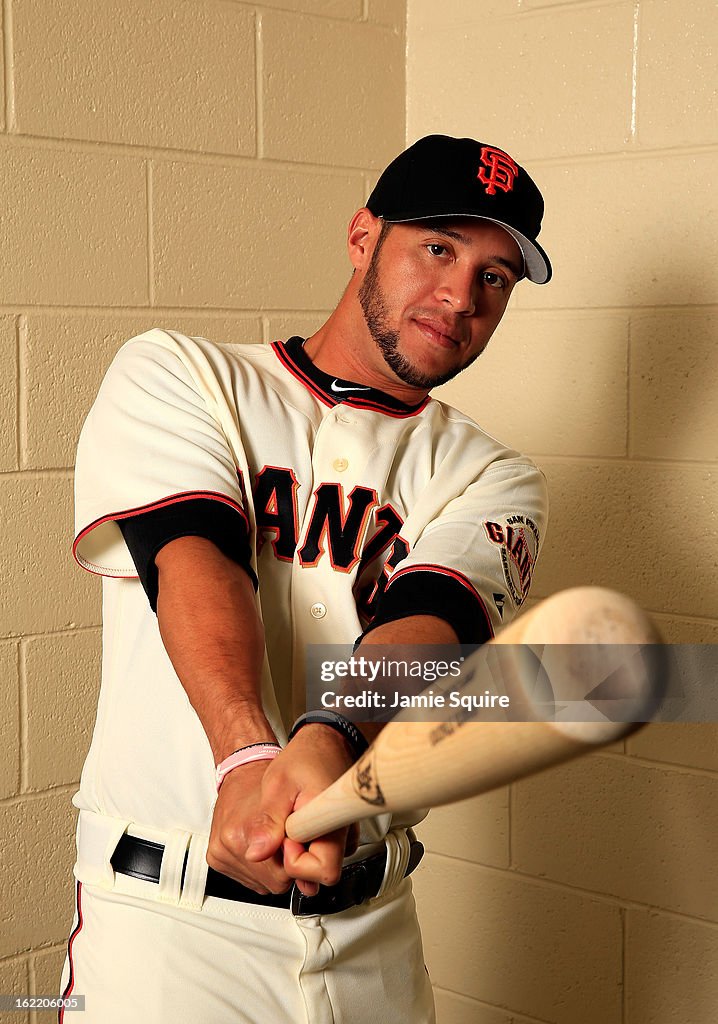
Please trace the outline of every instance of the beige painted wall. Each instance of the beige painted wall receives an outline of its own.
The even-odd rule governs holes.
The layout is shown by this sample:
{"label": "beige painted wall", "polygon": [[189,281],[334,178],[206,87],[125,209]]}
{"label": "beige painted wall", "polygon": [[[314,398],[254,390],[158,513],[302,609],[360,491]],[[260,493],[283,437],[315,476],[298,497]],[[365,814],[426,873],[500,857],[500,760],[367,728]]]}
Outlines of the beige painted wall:
{"label": "beige painted wall", "polygon": [[[0,993],[54,993],[72,914],[73,811],[70,802],[90,735],[99,669],[99,583],[76,566],[70,558],[72,466],[79,427],[113,353],[125,339],[155,324],[225,341],[258,341],[314,330],[337,299],[351,269],[343,251],[346,221],[366,197],[378,170],[403,146],[405,122],[405,0],[269,0],[257,4],[220,0],[124,0],[120,5],[78,0],[5,0],[1,8],[0,91],[0,498],[3,527],[0,537]],[[11,1013],[10,1024],[29,1024],[27,1014]]]}
{"label": "beige painted wall", "polygon": [[[71,563],[71,466],[78,427],[113,352],[127,336],[157,323],[230,341],[255,341],[311,329],[333,305],[349,269],[341,260],[344,223],[404,136],[404,0],[205,0],[104,5],[85,0],[4,0],[0,62],[0,493],[4,526],[0,549],[0,992],[53,991],[69,920],[72,817],[69,804],[89,736],[98,668],[99,585]],[[716,47],[714,5],[706,0],[596,3],[525,0],[408,0],[408,142],[426,132],[476,133],[516,151],[543,185],[549,208],[543,239],[557,266],[555,281],[546,290],[523,285],[515,308],[477,368],[445,393],[501,437],[532,453],[549,474],[554,513],[535,593],[541,597],[572,581],[620,585],[651,608],[672,640],[714,642],[718,639],[716,586],[715,361],[716,264],[715,199],[709,187],[716,146],[710,79]],[[431,852],[416,879],[441,1024],[707,1024],[715,1019],[718,901],[714,871],[718,758],[715,729],[651,728],[621,749],[431,817],[422,831]]]}
{"label": "beige painted wall", "polygon": [[[539,598],[570,584],[595,583],[621,588],[650,609],[671,642],[718,642],[718,357],[718,244],[716,191],[718,10],[713,0],[614,2],[555,0],[408,0],[407,142],[433,131],[474,136],[503,147],[531,169],[548,200],[543,242],[554,262],[555,280],[545,289],[522,283],[510,314],[473,371],[444,388],[442,396],[474,415],[489,431],[533,455],[548,475],[553,511],[533,594]],[[710,726],[651,726],[624,746],[458,807],[432,813],[421,834],[431,851],[417,879],[429,967],[444,1024],[713,1024],[718,1006],[718,728]]]}

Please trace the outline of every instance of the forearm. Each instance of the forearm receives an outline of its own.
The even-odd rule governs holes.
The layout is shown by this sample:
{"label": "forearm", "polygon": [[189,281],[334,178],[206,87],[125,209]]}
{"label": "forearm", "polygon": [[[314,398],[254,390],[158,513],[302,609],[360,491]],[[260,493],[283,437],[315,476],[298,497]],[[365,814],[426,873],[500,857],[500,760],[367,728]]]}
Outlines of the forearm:
{"label": "forearm", "polygon": [[[436,616],[428,615],[415,615],[392,621],[378,626],[367,634],[355,652],[357,657],[366,652],[367,647],[386,644],[410,646],[428,644],[438,645],[459,643],[457,634],[448,622]],[[387,723],[367,722],[356,723],[370,743]]]}
{"label": "forearm", "polygon": [[263,712],[261,696],[261,673],[264,654],[264,632],[255,604],[252,582],[243,568],[222,554],[212,542],[200,537],[185,536],[163,546],[156,558],[159,580],[157,611],[160,631],[166,650],[208,737],[217,763],[242,745],[276,738]]}
{"label": "forearm", "polygon": [[[179,678],[205,730],[217,763],[242,746],[275,737],[261,707],[261,673],[264,656],[264,634],[255,603],[252,583],[243,568],[222,554],[212,542],[198,537],[181,537],[165,545],[155,558],[159,579],[157,610],[162,639]],[[319,881],[337,881],[348,831],[341,830],[304,851],[304,847],[292,847],[294,858],[283,864],[284,821],[299,803],[327,787],[350,763],[342,739],[334,733],[316,735],[316,729],[295,741],[272,762],[262,761],[242,766],[226,776],[213,810],[207,857],[210,866],[261,893],[286,891],[294,877],[303,893],[315,893]],[[301,856],[300,867],[293,872],[294,862]]]}

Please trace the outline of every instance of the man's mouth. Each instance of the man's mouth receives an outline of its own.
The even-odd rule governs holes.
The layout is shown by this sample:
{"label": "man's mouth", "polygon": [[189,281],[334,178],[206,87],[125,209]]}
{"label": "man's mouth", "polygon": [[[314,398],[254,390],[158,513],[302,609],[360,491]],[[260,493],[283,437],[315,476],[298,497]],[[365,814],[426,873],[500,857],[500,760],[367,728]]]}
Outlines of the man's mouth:
{"label": "man's mouth", "polygon": [[457,348],[460,344],[460,340],[452,334],[452,327],[439,320],[423,318],[415,318],[414,322],[424,336],[434,343],[446,348],[452,349]]}

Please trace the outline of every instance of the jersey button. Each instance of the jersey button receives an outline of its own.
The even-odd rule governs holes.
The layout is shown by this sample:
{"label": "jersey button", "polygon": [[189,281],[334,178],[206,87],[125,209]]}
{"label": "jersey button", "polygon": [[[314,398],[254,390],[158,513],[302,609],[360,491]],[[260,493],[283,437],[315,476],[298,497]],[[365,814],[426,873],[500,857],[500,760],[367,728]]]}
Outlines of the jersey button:
{"label": "jersey button", "polygon": [[333,463],[333,468],[338,472],[344,472],[348,467],[349,463],[346,458],[336,458]]}
{"label": "jersey button", "polygon": [[317,619],[322,618],[326,615],[327,611],[326,606],[320,602],[315,602],[311,607],[310,611],[312,616]]}

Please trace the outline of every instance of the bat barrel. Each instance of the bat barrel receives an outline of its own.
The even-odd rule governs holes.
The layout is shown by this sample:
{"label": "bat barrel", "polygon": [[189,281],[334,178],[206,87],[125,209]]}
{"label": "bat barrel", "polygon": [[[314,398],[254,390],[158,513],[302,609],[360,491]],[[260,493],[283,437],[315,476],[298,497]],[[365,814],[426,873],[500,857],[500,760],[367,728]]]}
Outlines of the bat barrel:
{"label": "bat barrel", "polygon": [[[626,596],[604,587],[571,588],[552,596],[515,624],[525,652],[533,651],[540,664],[543,686],[540,705],[534,701],[537,717],[549,718],[557,729],[590,745],[613,742],[653,718],[665,694],[667,675],[666,650],[652,621],[638,605]],[[513,639],[510,629],[495,639],[496,653],[500,654],[503,645]],[[530,674],[524,667],[516,686],[525,686]],[[529,694],[524,709],[532,704]]]}

